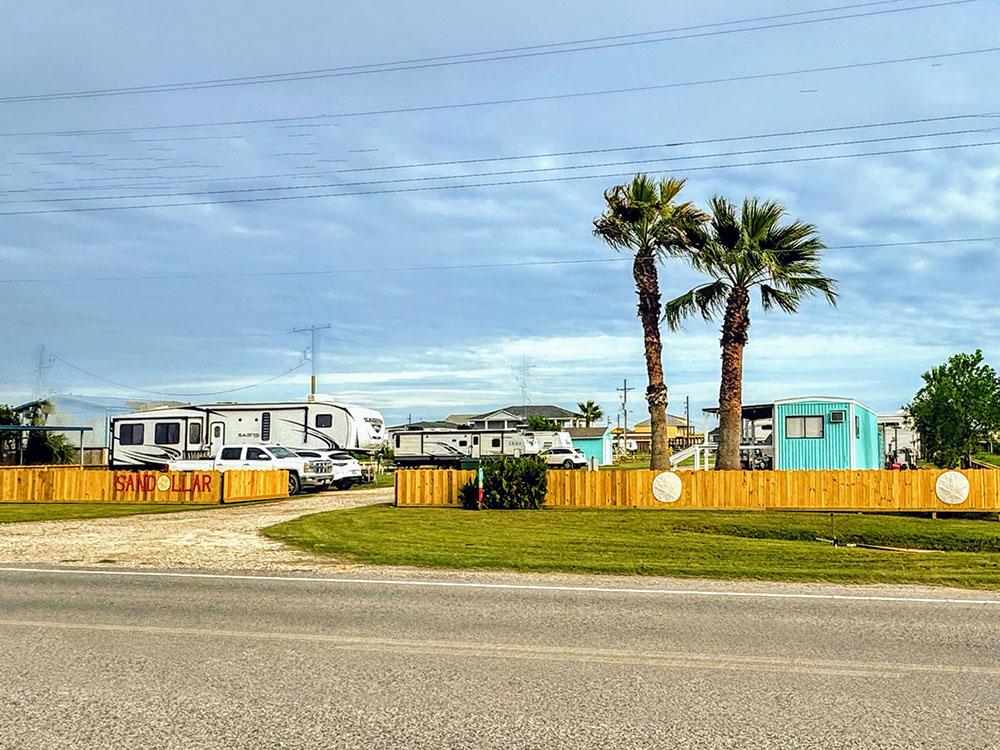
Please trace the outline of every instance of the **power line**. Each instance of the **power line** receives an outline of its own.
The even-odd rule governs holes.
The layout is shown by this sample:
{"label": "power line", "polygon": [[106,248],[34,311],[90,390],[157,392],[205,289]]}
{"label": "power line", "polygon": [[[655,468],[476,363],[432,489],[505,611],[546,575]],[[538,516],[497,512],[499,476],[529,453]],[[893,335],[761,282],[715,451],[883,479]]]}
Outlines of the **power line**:
{"label": "power line", "polygon": [[152,130],[288,122],[300,120],[335,119],[424,112],[541,102],[645,92],[669,89],[777,78],[816,73],[833,72],[916,62],[921,62],[1000,52],[1000,47],[990,47],[923,55],[772,72],[612,89],[604,89],[569,93],[450,103],[320,114],[289,118],[263,118],[202,123],[160,125],[84,130],[44,131],[0,133],[0,137],[31,136],[75,136],[116,134]]}
{"label": "power line", "polygon": [[[0,103],[32,102],[197,90],[343,77],[484,63],[658,43],[824,23],[832,21],[871,17],[912,11],[967,4],[982,0],[943,0],[938,2],[899,8],[891,8],[792,21],[786,21],[732,29],[718,29],[654,39],[631,39],[579,45],[561,49],[525,49],[518,51],[495,53],[489,52],[469,53],[411,60],[247,76],[113,88],[58,92],[0,97]],[[668,30],[658,33],[674,33]],[[573,43],[560,43],[564,46]]]}
{"label": "power line", "polygon": [[[220,182],[269,179],[290,177],[299,178],[316,178],[329,175],[387,171],[537,159],[645,150],[676,147],[816,134],[971,119],[1000,118],[999,112],[983,112],[848,125],[691,140],[629,146],[619,146],[517,155],[481,157],[430,162],[348,168],[318,171],[306,174],[299,172],[174,180],[175,185],[209,182]],[[15,194],[47,192],[87,191],[121,189],[138,190],[166,187],[161,184],[152,186],[107,185],[91,187],[79,186],[52,188],[23,188],[0,190],[0,194]],[[914,138],[937,135],[932,133],[907,136]],[[299,187],[295,189],[306,189],[318,187],[313,185]],[[980,132],[978,129],[958,132]],[[188,195],[193,194],[188,190],[182,194]],[[212,192],[238,192],[218,190]]]}
{"label": "power line", "polygon": [[[453,190],[564,182],[597,179],[620,178],[631,176],[632,172],[607,173],[459,184],[406,187],[300,195],[263,196],[242,198],[227,198],[211,201],[193,201],[166,203],[151,203],[116,206],[76,206],[68,208],[50,208],[0,212],[0,216],[17,216],[85,212],[103,212],[144,209],[256,203],[356,196],[399,194],[445,190]],[[910,154],[1000,145],[1000,140],[975,143],[943,145],[850,154],[841,154],[716,165],[709,165],[675,168],[670,171],[681,173],[740,168],[829,161],[867,157]]]}
{"label": "power line", "polygon": [[[392,273],[494,269],[527,267],[568,266],[629,262],[632,258],[625,256],[618,257],[529,261],[408,266],[395,266],[385,265],[376,267],[294,271],[224,272],[206,273],[106,276],[0,279],[0,285],[61,283],[140,281],[162,281],[246,278],[262,278]],[[1000,242],[1000,236],[952,238],[827,246],[824,250],[844,250],[873,249],[995,242]]]}
{"label": "power line", "polygon": [[175,397],[210,396],[224,395],[252,389],[278,380],[302,368],[307,363],[303,361],[291,368],[275,376],[250,385],[224,390],[196,393],[174,393],[135,387],[102,376],[79,366],[49,351],[49,356],[63,364],[85,375],[114,386],[130,391],[154,395]]}
{"label": "power line", "polygon": [[0,205],[92,201],[131,200],[188,196],[245,194],[250,193],[295,191],[448,180],[544,173],[622,166],[629,166],[701,159],[706,159],[811,149],[828,148],[910,140],[914,139],[982,133],[984,129],[980,128],[882,137],[857,140],[785,146],[708,154],[685,155],[609,162],[471,173],[376,180],[303,185],[238,188],[124,195],[107,195],[15,200],[0,200]]}

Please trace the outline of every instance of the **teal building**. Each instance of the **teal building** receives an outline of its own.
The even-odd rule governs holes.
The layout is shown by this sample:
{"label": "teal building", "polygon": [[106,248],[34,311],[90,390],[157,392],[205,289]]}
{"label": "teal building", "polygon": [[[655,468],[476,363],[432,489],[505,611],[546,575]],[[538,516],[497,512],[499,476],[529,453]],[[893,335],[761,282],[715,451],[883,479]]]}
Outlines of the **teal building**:
{"label": "teal building", "polygon": [[875,412],[857,400],[847,398],[805,397],[775,401],[773,405],[772,443],[774,468],[786,470],[810,469],[815,470],[877,469],[883,468],[883,446]]}
{"label": "teal building", "polygon": [[596,458],[598,466],[609,465],[613,463],[612,446],[612,439],[609,425],[604,426],[568,428],[566,430],[572,438],[573,446],[582,452],[590,465],[592,458]]}

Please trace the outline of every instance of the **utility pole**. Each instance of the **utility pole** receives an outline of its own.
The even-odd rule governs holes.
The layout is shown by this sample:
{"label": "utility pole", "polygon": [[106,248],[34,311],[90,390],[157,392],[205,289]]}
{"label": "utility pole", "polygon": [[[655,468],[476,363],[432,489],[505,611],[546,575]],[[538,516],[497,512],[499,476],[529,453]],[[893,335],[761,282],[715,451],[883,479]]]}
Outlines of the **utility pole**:
{"label": "utility pole", "polygon": [[692,434],[691,433],[690,412],[690,397],[686,395],[685,400],[685,414],[686,430],[688,435]]}
{"label": "utility pole", "polygon": [[43,345],[39,347],[38,357],[35,369],[35,376],[32,399],[36,401],[40,399],[45,395],[44,380],[45,371],[49,369],[53,366],[54,360],[47,355],[46,347]]}
{"label": "utility pole", "polygon": [[627,396],[628,392],[635,389],[627,387],[627,379],[623,379],[623,387],[616,389],[618,392],[622,393],[622,407],[624,426],[624,434],[627,435],[628,427],[628,421]]}
{"label": "utility pole", "polygon": [[317,372],[319,331],[326,330],[333,327],[329,324],[318,326],[312,326],[292,329],[293,333],[310,333],[309,360],[311,363],[311,379],[310,394],[314,397],[317,392]]}
{"label": "utility pole", "polygon": [[527,357],[522,354],[521,364],[517,367],[511,367],[514,372],[515,379],[519,386],[521,395],[522,419],[527,422],[526,408],[528,400],[528,390],[530,373],[534,366],[529,365]]}

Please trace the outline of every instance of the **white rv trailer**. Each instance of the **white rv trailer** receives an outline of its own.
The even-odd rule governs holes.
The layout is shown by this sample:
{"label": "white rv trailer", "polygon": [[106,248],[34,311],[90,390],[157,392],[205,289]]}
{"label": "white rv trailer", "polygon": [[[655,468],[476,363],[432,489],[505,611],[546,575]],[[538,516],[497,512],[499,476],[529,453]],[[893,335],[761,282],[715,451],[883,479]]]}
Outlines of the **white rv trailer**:
{"label": "white rv trailer", "polygon": [[437,465],[452,466],[460,464],[463,460],[483,458],[502,455],[534,455],[541,451],[533,435],[516,430],[478,430],[461,428],[453,430],[429,429],[400,430],[391,435],[395,463],[399,466]]}
{"label": "white rv trailer", "polygon": [[564,431],[552,432],[554,431],[534,431],[527,433],[533,436],[539,446],[539,450],[543,451],[555,448],[573,449],[574,445],[571,437],[569,433]]}
{"label": "white rv trailer", "polygon": [[324,400],[311,400],[304,402],[283,402],[248,404],[226,403],[157,408],[113,417],[110,421],[110,440],[109,463],[112,468],[149,466],[172,461],[212,456],[223,443],[278,444],[290,449],[334,449],[375,451],[386,443],[383,415],[372,409]]}

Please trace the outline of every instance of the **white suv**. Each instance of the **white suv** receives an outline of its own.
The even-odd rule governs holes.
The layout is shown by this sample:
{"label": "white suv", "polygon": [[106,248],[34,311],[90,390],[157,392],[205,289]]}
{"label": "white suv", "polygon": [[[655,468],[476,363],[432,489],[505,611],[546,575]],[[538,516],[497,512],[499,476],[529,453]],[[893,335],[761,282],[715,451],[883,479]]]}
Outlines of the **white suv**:
{"label": "white suv", "polygon": [[333,479],[331,484],[338,489],[347,489],[362,482],[363,474],[360,462],[348,453],[344,451],[319,449],[320,450],[296,450],[297,455],[304,458],[319,458],[326,459],[332,462]]}
{"label": "white suv", "polygon": [[568,469],[581,468],[586,466],[587,462],[583,453],[575,448],[560,448],[556,447],[548,450],[540,454],[545,460],[548,466],[553,467],[559,467]]}

